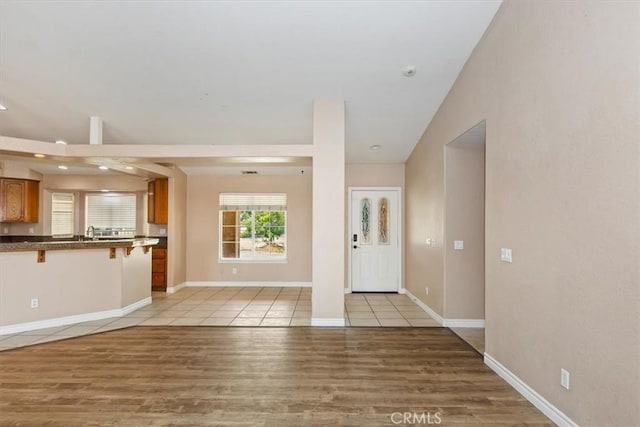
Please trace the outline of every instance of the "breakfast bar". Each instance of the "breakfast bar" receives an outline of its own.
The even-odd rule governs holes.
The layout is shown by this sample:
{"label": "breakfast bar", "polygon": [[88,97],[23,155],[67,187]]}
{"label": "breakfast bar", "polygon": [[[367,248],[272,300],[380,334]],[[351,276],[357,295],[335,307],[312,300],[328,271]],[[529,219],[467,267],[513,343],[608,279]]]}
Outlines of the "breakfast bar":
{"label": "breakfast bar", "polygon": [[0,243],[0,335],[64,325],[105,318],[122,316],[151,303],[151,253],[148,248],[158,243],[158,239],[138,239],[48,241],[39,242]]}

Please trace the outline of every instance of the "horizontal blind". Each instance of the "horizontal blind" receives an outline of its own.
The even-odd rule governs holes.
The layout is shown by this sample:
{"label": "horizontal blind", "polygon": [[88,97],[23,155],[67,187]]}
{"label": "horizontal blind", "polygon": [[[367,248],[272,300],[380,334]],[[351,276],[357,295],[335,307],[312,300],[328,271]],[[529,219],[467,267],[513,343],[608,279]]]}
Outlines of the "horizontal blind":
{"label": "horizontal blind", "polygon": [[53,236],[68,235],[74,235],[74,194],[70,193],[52,193],[52,204],[51,227],[51,233]]}
{"label": "horizontal blind", "polygon": [[231,211],[254,210],[276,210],[283,211],[287,209],[287,193],[221,193],[219,202],[221,210]]}
{"label": "horizontal blind", "polygon": [[105,228],[132,229],[136,228],[136,194],[127,194],[109,193],[107,194],[88,194],[86,197],[86,225],[95,227],[97,229]]}

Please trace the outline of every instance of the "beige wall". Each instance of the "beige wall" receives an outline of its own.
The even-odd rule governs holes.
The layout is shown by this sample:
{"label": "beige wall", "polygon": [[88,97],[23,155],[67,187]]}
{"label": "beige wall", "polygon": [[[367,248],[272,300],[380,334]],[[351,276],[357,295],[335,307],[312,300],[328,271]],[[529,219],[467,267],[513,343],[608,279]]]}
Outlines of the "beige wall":
{"label": "beige wall", "polygon": [[365,187],[397,187],[404,188],[405,170],[405,165],[402,163],[351,163],[346,165],[345,178],[347,188],[348,187],[362,186]]}
{"label": "beige wall", "polygon": [[[40,220],[37,234],[51,235],[51,194],[57,191],[72,192],[76,195],[75,224],[75,234],[84,234],[89,224],[85,224],[85,197],[87,192],[98,192],[104,189],[117,192],[136,192],[136,203],[137,211],[136,234],[141,235],[146,234],[147,227],[146,218],[146,195],[147,185],[144,178],[120,175],[108,175],[104,176],[92,175],[44,175],[40,184]],[[13,234],[17,235],[26,233],[20,233],[20,228],[25,229],[26,225],[13,228]]]}
{"label": "beige wall", "polygon": [[[346,165],[345,174],[346,187],[345,192],[345,202],[347,207],[349,204],[348,187],[399,187],[401,190],[401,206],[403,211],[405,168],[404,163],[351,163]],[[349,234],[349,216],[348,209],[345,213],[345,250],[347,254],[351,249]],[[348,266],[349,265],[345,265],[345,288],[348,288]],[[401,224],[404,230],[404,215],[400,217]],[[402,277],[404,277],[404,263],[403,261]],[[401,255],[404,251],[404,247],[400,247]]]}
{"label": "beige wall", "polygon": [[[485,319],[485,288],[484,284],[485,244],[484,232],[485,228],[485,174],[484,137],[480,144],[474,145],[452,142],[445,148],[445,230],[444,237],[445,255],[444,317],[448,319]],[[454,250],[454,240],[463,240],[464,250]]]}
{"label": "beige wall", "polygon": [[[640,377],[640,203],[639,184],[640,86],[640,2],[575,2],[505,1],[409,159],[406,167],[407,207],[407,287],[437,311],[443,313],[443,247],[426,248],[424,235],[442,236],[444,203],[443,146],[486,118],[486,351],[493,357],[580,425],[639,425]],[[571,391],[564,390],[559,383],[561,367],[571,372]],[[500,247],[513,248],[513,264],[499,262]],[[424,291],[425,281],[435,290],[426,297]]]}
{"label": "beige wall", "polygon": [[173,176],[169,178],[169,200],[167,246],[167,286],[170,287],[182,284],[187,281],[187,193],[187,177],[179,168],[175,168]]}
{"label": "beige wall", "polygon": [[[249,282],[271,281],[288,282],[311,282],[311,176],[265,176],[196,175],[187,177],[187,257],[186,261],[188,281],[213,281],[226,282],[230,281]],[[284,192],[288,195],[287,222],[287,263],[222,263],[218,262],[219,222],[219,194],[225,192]],[[237,268],[237,275],[232,273],[233,268]]]}
{"label": "beige wall", "polygon": [[[0,253],[0,326],[7,326],[56,318],[118,309],[151,296],[151,252],[144,254],[142,248],[135,248],[128,257],[124,255],[124,248],[117,248],[116,259],[109,259],[109,248],[100,249],[52,250],[46,252],[46,263],[37,263],[37,251]],[[39,306],[36,310],[29,307],[31,298],[39,298]]]}

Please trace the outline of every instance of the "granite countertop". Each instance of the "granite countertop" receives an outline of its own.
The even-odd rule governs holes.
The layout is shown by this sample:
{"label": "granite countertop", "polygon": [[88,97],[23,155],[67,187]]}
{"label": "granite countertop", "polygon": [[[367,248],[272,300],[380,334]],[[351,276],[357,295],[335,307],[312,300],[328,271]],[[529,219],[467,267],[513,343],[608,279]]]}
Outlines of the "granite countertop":
{"label": "granite countertop", "polygon": [[131,239],[86,240],[64,240],[56,241],[0,243],[0,252],[28,251],[49,250],[91,249],[106,248],[152,246],[158,244],[159,240],[156,238],[141,238],[135,239]]}

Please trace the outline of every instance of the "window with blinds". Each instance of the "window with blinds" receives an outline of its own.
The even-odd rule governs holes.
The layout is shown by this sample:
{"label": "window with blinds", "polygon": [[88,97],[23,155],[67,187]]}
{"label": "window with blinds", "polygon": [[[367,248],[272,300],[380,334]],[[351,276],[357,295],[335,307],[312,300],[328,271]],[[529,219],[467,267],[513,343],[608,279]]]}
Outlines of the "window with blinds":
{"label": "window with blinds", "polygon": [[219,198],[220,212],[219,219],[220,229],[219,256],[220,260],[239,261],[254,261],[258,262],[286,260],[287,239],[286,234],[287,195],[283,193],[222,193]]}
{"label": "window with blinds", "polygon": [[74,202],[75,198],[73,193],[52,193],[51,231],[52,236],[59,237],[74,236]]}
{"label": "window with blinds", "polygon": [[135,232],[136,226],[136,194],[112,193],[106,193],[104,194],[86,194],[86,227],[92,226],[97,230],[108,230],[131,231]]}

